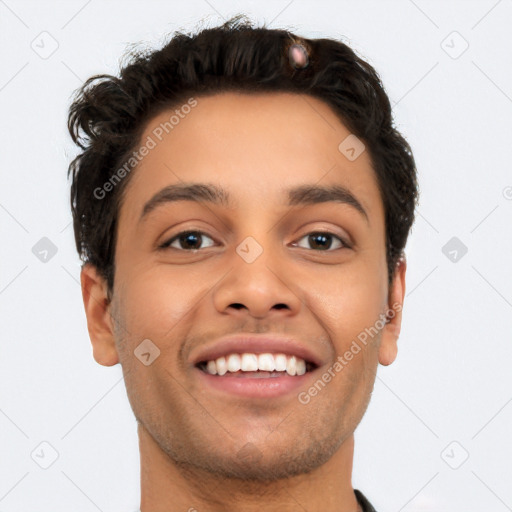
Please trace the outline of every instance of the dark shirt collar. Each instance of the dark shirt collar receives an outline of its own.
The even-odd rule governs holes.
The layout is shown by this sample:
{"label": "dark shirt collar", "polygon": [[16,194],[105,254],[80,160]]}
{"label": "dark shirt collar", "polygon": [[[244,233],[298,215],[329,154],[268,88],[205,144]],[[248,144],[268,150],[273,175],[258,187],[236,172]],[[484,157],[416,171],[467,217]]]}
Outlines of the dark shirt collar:
{"label": "dark shirt collar", "polygon": [[354,492],[356,496],[358,503],[361,505],[363,512],[376,512],[375,508],[372,505],[368,500],[363,494],[362,492],[354,488]]}

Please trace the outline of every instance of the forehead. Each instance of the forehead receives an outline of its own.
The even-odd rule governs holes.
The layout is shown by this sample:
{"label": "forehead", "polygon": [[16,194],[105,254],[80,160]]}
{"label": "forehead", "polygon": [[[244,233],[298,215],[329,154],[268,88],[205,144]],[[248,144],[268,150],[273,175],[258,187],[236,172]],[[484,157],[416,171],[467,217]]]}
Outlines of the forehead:
{"label": "forehead", "polygon": [[167,185],[187,182],[216,183],[228,190],[233,207],[253,206],[260,207],[283,203],[283,191],[299,184],[342,185],[355,194],[370,215],[383,215],[381,202],[369,154],[364,150],[355,160],[343,152],[345,140],[352,141],[350,132],[328,105],[319,99],[305,94],[282,93],[246,94],[228,92],[205,97],[195,96],[195,106],[186,108],[178,105],[159,114],[149,121],[140,140],[140,146],[152,147],[139,162],[128,184],[120,216],[140,216],[147,200]]}

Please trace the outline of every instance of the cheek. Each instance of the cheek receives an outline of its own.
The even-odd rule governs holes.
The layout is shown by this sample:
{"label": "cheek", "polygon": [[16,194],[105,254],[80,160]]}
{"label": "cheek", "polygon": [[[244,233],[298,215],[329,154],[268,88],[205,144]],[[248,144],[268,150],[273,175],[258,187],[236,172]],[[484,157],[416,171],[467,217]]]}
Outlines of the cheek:
{"label": "cheek", "polygon": [[[354,268],[348,268],[331,273],[324,280],[312,279],[303,282],[304,290],[308,297],[307,305],[322,322],[335,347],[337,353],[343,352],[359,336],[364,337],[365,329],[370,329],[380,317],[384,301],[385,291],[381,284],[381,276],[373,273],[367,267],[365,272],[358,271]],[[373,337],[368,336],[368,341]],[[360,345],[364,348],[364,344]]]}
{"label": "cheek", "polygon": [[123,291],[123,299],[124,317],[128,319],[128,327],[132,333],[137,335],[162,340],[173,328],[179,330],[180,322],[186,323],[186,319],[197,306],[201,298],[204,294],[200,279],[189,272],[182,271],[165,274],[154,270],[152,271],[140,271],[131,276]]}

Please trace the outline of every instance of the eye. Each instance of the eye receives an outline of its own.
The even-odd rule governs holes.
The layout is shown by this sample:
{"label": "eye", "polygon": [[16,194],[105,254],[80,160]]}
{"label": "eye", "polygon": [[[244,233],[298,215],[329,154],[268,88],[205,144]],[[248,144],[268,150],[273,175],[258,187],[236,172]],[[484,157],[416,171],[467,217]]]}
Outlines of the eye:
{"label": "eye", "polygon": [[[182,250],[199,250],[202,242],[204,238],[211,240],[213,243],[213,240],[204,233],[200,231],[194,231],[184,231],[176,235],[172,238],[160,245],[159,248],[165,249],[171,247],[175,249]],[[174,246],[175,243],[178,243],[178,247]]]}
{"label": "eye", "polygon": [[[342,248],[350,248],[349,244],[339,237],[329,232],[318,231],[310,233],[299,240],[307,239],[307,243],[310,243],[313,247],[318,249],[322,251],[325,251],[332,248],[332,238],[336,239],[339,243],[339,247],[334,247],[334,250]],[[300,245],[299,245],[299,247],[305,247]]]}
{"label": "eye", "polygon": [[[181,250],[196,251],[202,248],[201,244],[206,238],[213,243],[206,247],[212,247],[214,243],[213,239],[200,230],[191,230],[179,233],[159,246],[162,249],[171,248]],[[307,243],[311,244],[313,249],[324,251],[333,250],[350,247],[350,245],[333,233],[322,231],[310,232],[298,241],[305,239]],[[333,243],[333,239],[338,241],[338,247],[332,247]],[[309,248],[297,243],[291,245],[297,245],[302,248]]]}

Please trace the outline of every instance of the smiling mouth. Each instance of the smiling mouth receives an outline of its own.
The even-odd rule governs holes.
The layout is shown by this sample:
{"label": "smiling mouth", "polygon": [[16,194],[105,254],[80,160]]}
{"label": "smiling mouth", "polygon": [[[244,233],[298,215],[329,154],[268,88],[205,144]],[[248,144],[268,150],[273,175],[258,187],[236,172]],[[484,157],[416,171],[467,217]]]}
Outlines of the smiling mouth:
{"label": "smiling mouth", "polygon": [[296,356],[280,353],[265,353],[261,354],[249,353],[234,353],[212,360],[199,362],[196,365],[200,370],[212,376],[220,377],[257,378],[272,378],[290,376],[300,376],[312,371],[316,368],[316,364],[305,360]]}

